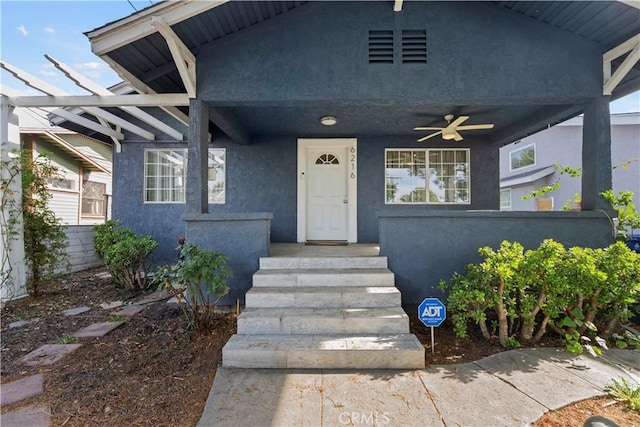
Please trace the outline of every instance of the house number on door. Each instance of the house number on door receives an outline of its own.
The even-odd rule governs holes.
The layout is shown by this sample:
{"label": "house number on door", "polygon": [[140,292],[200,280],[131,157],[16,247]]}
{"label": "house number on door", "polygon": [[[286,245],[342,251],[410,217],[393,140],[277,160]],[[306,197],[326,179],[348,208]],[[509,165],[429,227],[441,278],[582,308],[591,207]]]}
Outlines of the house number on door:
{"label": "house number on door", "polygon": [[356,155],[355,153],[356,151],[354,147],[351,147],[350,151],[351,153],[350,158],[350,162],[351,172],[350,177],[351,179],[355,179],[356,178],[355,169],[356,159]]}

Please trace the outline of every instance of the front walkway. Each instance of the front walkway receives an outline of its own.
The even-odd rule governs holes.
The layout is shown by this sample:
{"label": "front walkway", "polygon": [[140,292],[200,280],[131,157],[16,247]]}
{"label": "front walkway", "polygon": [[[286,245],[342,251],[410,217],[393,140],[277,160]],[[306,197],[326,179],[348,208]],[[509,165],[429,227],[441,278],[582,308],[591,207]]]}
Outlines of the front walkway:
{"label": "front walkway", "polygon": [[472,363],[432,366],[424,370],[404,371],[284,370],[219,368],[202,416],[198,426],[239,426],[260,425],[283,426],[400,425],[450,426],[455,425],[528,426],[546,412],[583,399],[605,394],[603,388],[613,380],[622,377],[637,384],[640,377],[640,352],[627,350],[609,350],[606,358],[574,357],[561,349],[539,348],[507,351]]}

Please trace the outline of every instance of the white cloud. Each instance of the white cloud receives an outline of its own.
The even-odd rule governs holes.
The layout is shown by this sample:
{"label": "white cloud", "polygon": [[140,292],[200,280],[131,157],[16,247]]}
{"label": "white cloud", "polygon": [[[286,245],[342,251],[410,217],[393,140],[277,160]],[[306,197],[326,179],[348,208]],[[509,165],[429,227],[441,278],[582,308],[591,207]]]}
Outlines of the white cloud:
{"label": "white cloud", "polygon": [[20,25],[22,26],[17,27],[17,29],[25,38],[29,33],[26,29],[24,25]]}
{"label": "white cloud", "polygon": [[76,64],[73,65],[74,70],[75,69],[85,76],[91,78],[96,79],[102,77],[103,73],[109,69],[107,65],[104,63],[94,61],[88,62]]}
{"label": "white cloud", "polygon": [[55,34],[55,30],[53,28],[49,27],[45,27],[44,30],[45,33],[50,34]]}

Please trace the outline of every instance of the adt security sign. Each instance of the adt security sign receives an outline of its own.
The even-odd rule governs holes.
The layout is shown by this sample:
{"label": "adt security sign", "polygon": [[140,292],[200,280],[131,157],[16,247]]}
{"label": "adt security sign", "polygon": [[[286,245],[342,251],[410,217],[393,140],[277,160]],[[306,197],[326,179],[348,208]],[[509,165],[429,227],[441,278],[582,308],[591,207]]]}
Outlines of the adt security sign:
{"label": "adt security sign", "polygon": [[446,306],[437,298],[425,298],[418,308],[418,317],[426,327],[439,327],[446,318]]}

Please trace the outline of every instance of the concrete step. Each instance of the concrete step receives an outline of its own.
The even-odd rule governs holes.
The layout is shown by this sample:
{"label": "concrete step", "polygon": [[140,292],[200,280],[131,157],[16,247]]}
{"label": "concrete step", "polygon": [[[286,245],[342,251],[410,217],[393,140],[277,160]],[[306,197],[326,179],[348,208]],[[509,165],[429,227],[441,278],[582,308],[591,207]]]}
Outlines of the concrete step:
{"label": "concrete step", "polygon": [[272,334],[276,335],[307,334],[354,334],[358,335],[381,334],[400,334],[409,332],[409,318],[400,306],[395,308],[353,308],[349,309],[281,308],[246,308],[237,319],[237,333],[241,335],[246,334]]}
{"label": "concrete step", "polygon": [[245,307],[252,308],[257,307],[274,308],[279,307],[284,308],[288,307],[311,308],[355,308],[378,307],[401,307],[401,293],[395,286],[378,286],[366,287],[358,286],[336,287],[323,286],[319,287],[313,287],[253,287],[246,294]]}
{"label": "concrete step", "polygon": [[270,257],[260,258],[260,269],[267,270],[310,269],[345,269],[349,268],[356,269],[387,268],[388,264],[387,257],[375,256],[377,257],[324,257],[320,258],[316,257]]}
{"label": "concrete step", "polygon": [[223,366],[239,368],[311,369],[423,369],[425,365],[424,349],[414,334],[367,335],[369,336],[330,334],[332,335],[234,335],[223,348]]}
{"label": "concrete step", "polygon": [[258,270],[253,276],[253,287],[282,287],[305,286],[394,286],[394,275],[388,268],[376,268],[374,269],[311,269],[289,270]]}

